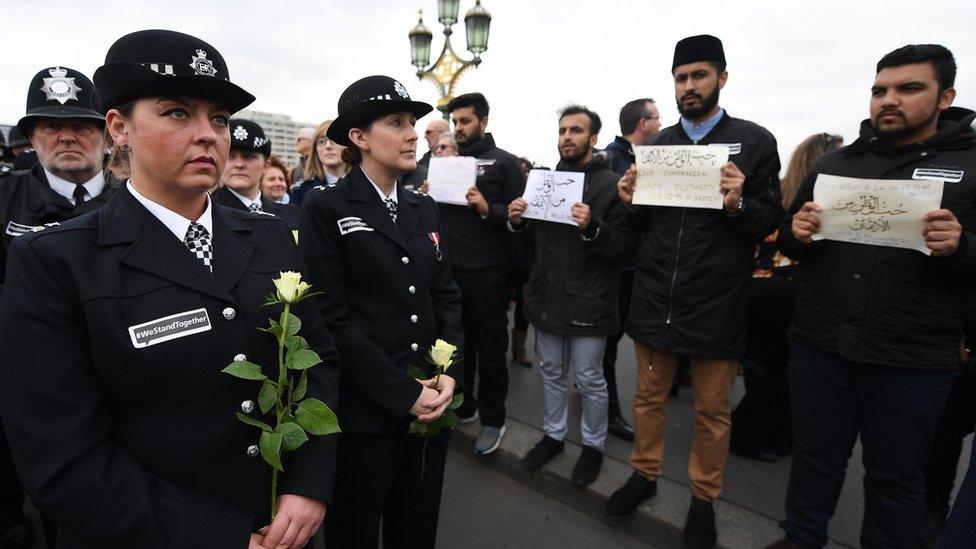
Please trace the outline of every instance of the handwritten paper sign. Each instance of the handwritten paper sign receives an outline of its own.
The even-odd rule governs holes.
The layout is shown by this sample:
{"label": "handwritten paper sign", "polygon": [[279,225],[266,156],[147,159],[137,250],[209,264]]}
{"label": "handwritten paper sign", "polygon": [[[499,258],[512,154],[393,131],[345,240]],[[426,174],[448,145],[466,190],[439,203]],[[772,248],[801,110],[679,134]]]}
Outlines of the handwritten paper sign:
{"label": "handwritten paper sign", "polygon": [[585,174],[576,172],[565,172],[542,170],[530,170],[523,197],[528,203],[528,208],[522,217],[547,221],[576,225],[572,219],[571,210],[573,204],[582,201]]}
{"label": "handwritten paper sign", "polygon": [[429,185],[428,193],[436,202],[442,203],[467,206],[466,194],[469,188],[475,185],[477,174],[477,159],[473,157],[431,157],[429,163],[427,180]]}
{"label": "handwritten paper sign", "polygon": [[721,167],[728,161],[729,151],[728,146],[707,145],[693,146],[633,146],[638,171],[633,204],[716,209],[723,209],[723,196],[721,192]]}
{"label": "handwritten paper sign", "polygon": [[824,209],[818,215],[821,222],[821,231],[813,236],[814,240],[834,240],[855,243],[912,249],[931,255],[924,242],[922,217],[928,212],[940,209],[943,192],[943,182],[927,180],[885,180],[861,179],[819,174],[814,186],[814,201]]}

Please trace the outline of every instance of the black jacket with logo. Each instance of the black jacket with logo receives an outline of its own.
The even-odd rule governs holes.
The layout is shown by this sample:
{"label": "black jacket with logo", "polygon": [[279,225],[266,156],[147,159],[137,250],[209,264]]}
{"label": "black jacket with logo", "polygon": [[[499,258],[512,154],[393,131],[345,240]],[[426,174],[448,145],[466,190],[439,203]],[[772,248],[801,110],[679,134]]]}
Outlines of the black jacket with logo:
{"label": "black jacket with logo", "polygon": [[618,293],[621,263],[633,255],[637,244],[636,233],[622,226],[630,211],[620,202],[616,187],[619,176],[607,168],[606,160],[602,156],[583,166],[560,163],[556,170],[585,173],[583,200],[591,209],[591,225],[587,227],[589,241],[583,238],[583,233],[574,225],[534,220],[528,220],[523,223],[533,233],[535,250],[530,277],[525,289],[525,316],[535,327],[552,333],[591,336],[612,334],[619,330]]}
{"label": "black jacket with logo", "polygon": [[[251,533],[269,523],[271,468],[258,456],[249,456],[248,447],[258,443],[259,430],[236,419],[244,401],[256,400],[260,384],[220,372],[241,353],[273,379],[277,376],[277,345],[274,337],[255,331],[280,315],[282,306],[262,307],[280,271],[299,270],[298,251],[290,231],[278,219],[213,205],[213,273],[171,231],[123,188],[101,209],[15,240],[11,249],[6,290],[0,315],[0,410],[20,478],[35,503],[59,525],[58,547],[69,549],[96,547],[185,548],[246,547]],[[279,491],[330,501],[335,469],[336,436],[314,437],[297,451],[286,454]],[[334,345],[316,307],[300,304],[295,313],[302,320],[301,334],[325,362],[309,370],[308,393],[335,408],[339,369]]]}
{"label": "black jacket with logo", "polygon": [[121,184],[117,181],[113,181],[106,171],[104,189],[100,194],[77,207],[51,188],[42,166],[38,163],[28,170],[13,171],[0,176],[0,223],[4,230],[3,240],[0,246],[0,292],[3,288],[8,251],[13,239],[49,224],[62,222],[68,219],[96,210],[106,204]]}
{"label": "black jacket with logo", "polygon": [[[803,262],[804,272],[798,294],[790,337],[795,341],[839,355],[851,361],[917,369],[955,369],[958,365],[958,349],[963,330],[964,315],[976,294],[973,285],[976,279],[976,132],[972,127],[976,112],[953,107],[941,115],[937,134],[928,140],[906,147],[894,148],[876,138],[870,120],[862,122],[860,138],[845,149],[823,156],[805,179],[779,231],[778,244],[783,254]],[[791,229],[792,215],[813,198],[814,185],[819,174],[874,179],[920,179],[941,178],[945,180],[942,207],[952,211],[963,227],[964,234],[956,253],[937,258],[914,250],[822,240],[805,246],[793,237]]]}
{"label": "black jacket with logo", "polygon": [[[272,201],[262,195],[260,198],[263,212],[270,214],[276,217],[283,219],[291,230],[298,230],[299,226],[300,210],[298,206],[291,204],[283,204]],[[230,208],[242,211],[248,211],[248,209],[240,199],[236,196],[226,187],[222,187],[213,193],[212,197],[216,203]]]}
{"label": "black jacket with logo", "polygon": [[497,147],[490,133],[480,139],[461,148],[458,155],[477,157],[479,174],[475,183],[489,205],[488,219],[482,219],[478,212],[468,207],[444,204],[440,205],[442,224],[444,228],[446,245],[452,266],[457,269],[472,270],[495,266],[512,261],[511,237],[506,228],[508,203],[521,195],[524,189],[524,182],[517,157]]}
{"label": "black jacket with logo", "polygon": [[[632,219],[643,234],[637,257],[631,308],[626,330],[633,339],[657,349],[707,358],[734,358],[741,355],[745,346],[748,281],[753,269],[755,244],[774,231],[782,217],[778,175],[780,164],[774,137],[764,128],[754,123],[732,117],[725,113],[713,130],[696,144],[729,145],[730,159],[746,176],[743,189],[744,209],[739,215],[729,215],[725,210],[651,206],[636,206]],[[679,123],[656,135],[654,145],[694,145]]]}
{"label": "black jacket with logo", "polygon": [[[324,293],[316,298],[338,348],[342,364],[340,416],[344,432],[384,435],[405,433],[412,418],[409,413],[422,387],[406,373],[409,365],[430,369],[422,354],[439,338],[463,349],[463,330],[461,324],[461,293],[455,283],[443,247],[444,232],[438,220],[437,204],[429,197],[397,186],[398,217],[395,225],[383,201],[358,165],[337,183],[317,187],[308,192],[303,203],[299,245],[310,281]],[[463,364],[456,364],[447,372],[461,385]]]}

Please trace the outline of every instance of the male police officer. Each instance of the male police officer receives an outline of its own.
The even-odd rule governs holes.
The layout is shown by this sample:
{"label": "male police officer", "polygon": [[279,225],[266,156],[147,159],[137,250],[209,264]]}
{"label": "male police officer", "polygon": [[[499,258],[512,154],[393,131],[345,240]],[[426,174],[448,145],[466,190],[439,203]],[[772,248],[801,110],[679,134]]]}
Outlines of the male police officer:
{"label": "male police officer", "polygon": [[264,197],[260,191],[260,181],[271,150],[271,142],[266,137],[262,127],[253,121],[242,119],[230,119],[229,124],[231,139],[229,157],[221,179],[222,187],[212,194],[216,203],[236,209],[269,214],[283,219],[293,231],[298,229],[299,208],[293,205],[276,203]]}
{"label": "male police officer", "polygon": [[[37,154],[38,161],[30,170],[14,171],[0,176],[0,225],[5,230],[0,246],[0,293],[3,287],[7,250],[15,238],[96,209],[105,204],[115,190],[114,185],[106,182],[102,171],[105,146],[103,136],[104,118],[96,111],[92,102],[94,86],[84,74],[66,67],[49,67],[38,72],[31,81],[28,91],[25,116],[16,124],[20,134],[27,137]],[[0,428],[0,526],[0,542],[13,547],[28,547],[33,537],[29,524],[21,513],[23,497],[10,457],[6,437]],[[19,136],[13,135],[11,140],[20,147]]]}
{"label": "male police officer", "polygon": [[[633,220],[643,226],[643,236],[638,254],[631,309],[626,331],[635,341],[638,365],[638,389],[634,402],[635,445],[629,461],[635,470],[630,480],[609,498],[606,511],[612,516],[624,516],[656,492],[656,479],[660,476],[664,450],[665,406],[681,353],[691,357],[696,418],[689,468],[693,496],[684,533],[686,544],[693,548],[713,547],[716,541],[715,520],[712,503],[722,491],[722,475],[729,448],[730,422],[730,392],[745,345],[747,285],[752,270],[754,245],[776,228],[782,214],[778,198],[778,173],[780,165],[773,135],[752,122],[730,117],[718,104],[719,92],[728,78],[722,42],[716,37],[704,35],[683,39],[676,45],[672,70],[676,98],[681,116],[679,123],[659,133],[654,145],[723,145],[729,148],[730,161],[722,167],[721,184],[723,210],[653,206],[638,208]],[[635,174],[633,167],[617,184],[623,202],[632,202]]]}

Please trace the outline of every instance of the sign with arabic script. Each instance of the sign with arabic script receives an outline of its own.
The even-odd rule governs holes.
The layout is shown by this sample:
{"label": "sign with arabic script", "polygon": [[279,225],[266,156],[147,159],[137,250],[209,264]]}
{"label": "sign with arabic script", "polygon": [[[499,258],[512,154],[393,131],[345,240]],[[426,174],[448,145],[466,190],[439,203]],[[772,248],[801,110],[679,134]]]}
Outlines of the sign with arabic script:
{"label": "sign with arabic script", "polygon": [[576,172],[565,172],[537,169],[529,172],[523,197],[528,203],[528,207],[522,217],[541,220],[576,225],[572,219],[571,210],[574,203],[582,201],[585,174]]}
{"label": "sign with arabic script", "polygon": [[649,205],[717,209],[723,209],[723,196],[721,192],[721,167],[728,162],[729,150],[727,146],[705,145],[685,146],[633,146],[637,168],[637,178],[633,200],[634,205]]}
{"label": "sign with arabic script", "polygon": [[871,245],[913,249],[931,255],[924,242],[922,217],[927,213],[940,208],[944,182],[927,180],[884,180],[862,179],[819,174],[814,186],[814,200],[823,210],[818,215],[821,222],[820,232],[811,237],[815,240],[833,240]]}

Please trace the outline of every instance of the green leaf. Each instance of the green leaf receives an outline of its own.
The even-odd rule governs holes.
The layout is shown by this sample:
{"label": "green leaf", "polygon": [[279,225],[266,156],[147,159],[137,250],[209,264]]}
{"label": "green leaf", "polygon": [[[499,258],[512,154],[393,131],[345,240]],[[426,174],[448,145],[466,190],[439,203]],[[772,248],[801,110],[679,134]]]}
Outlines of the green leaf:
{"label": "green leaf", "polygon": [[443,424],[440,418],[437,420],[429,423],[429,428],[428,426],[426,437],[433,437],[441,431]]}
{"label": "green leaf", "polygon": [[269,333],[276,337],[280,337],[282,330],[280,326],[276,326],[269,328],[262,328],[258,327],[257,330]]}
{"label": "green leaf", "polygon": [[266,432],[262,432],[259,442],[259,446],[261,454],[265,461],[271,466],[280,471],[284,471],[280,459],[280,454],[283,438],[280,433]]}
{"label": "green leaf", "polygon": [[268,378],[263,374],[259,365],[246,361],[234,361],[221,371],[238,378],[250,380],[256,380],[261,381]]}
{"label": "green leaf", "polygon": [[256,419],[250,417],[240,412],[237,412],[236,415],[239,420],[246,424],[256,427],[260,428],[263,432],[271,432],[272,428],[267,424]]}
{"label": "green leaf", "polygon": [[304,430],[298,425],[294,423],[282,423],[273,431],[282,435],[282,450],[287,451],[296,450],[309,440]]}
{"label": "green leaf", "polygon": [[449,410],[455,410],[459,408],[463,404],[464,398],[464,393],[457,393],[453,398],[451,403],[448,407]]}
{"label": "green leaf", "polygon": [[266,414],[274,407],[277,400],[276,388],[271,383],[266,381],[262,386],[259,392],[258,399],[259,407],[262,413]]}
{"label": "green leaf", "polygon": [[309,346],[307,342],[304,337],[298,336],[293,336],[286,339],[286,348],[289,354],[296,350],[303,349],[309,349]]}
{"label": "green leaf", "polygon": [[334,412],[324,403],[317,399],[311,398],[303,401],[299,404],[295,414],[296,421],[306,431],[314,435],[326,435],[340,432],[338,420]]}
{"label": "green leaf", "polygon": [[304,398],[307,391],[307,370],[301,372],[302,373],[297,385],[294,386],[292,397],[292,401],[298,401]]}
{"label": "green leaf", "polygon": [[407,371],[408,375],[415,379],[427,379],[426,373],[420,368],[416,366],[412,365],[407,365]]}
{"label": "green leaf", "polygon": [[[300,319],[296,316],[288,312],[288,321],[287,332],[284,337],[288,338],[294,336],[298,333],[301,327],[301,323]],[[285,314],[286,313],[282,312],[280,323],[283,327],[285,323]]]}
{"label": "green leaf", "polygon": [[425,436],[427,432],[428,424],[424,423],[414,420],[410,425],[408,433],[420,435]]}
{"label": "green leaf", "polygon": [[318,354],[311,350],[307,349],[299,349],[288,354],[286,361],[286,368],[294,370],[306,370],[322,362]]}
{"label": "green leaf", "polygon": [[442,421],[445,428],[451,429],[455,429],[458,424],[458,417],[454,411],[449,408],[444,413],[442,417]]}

